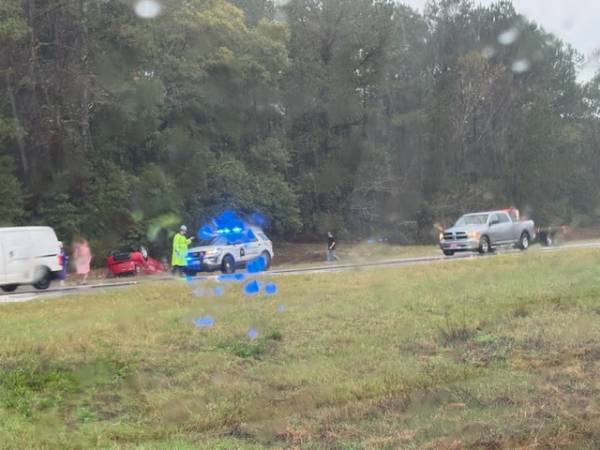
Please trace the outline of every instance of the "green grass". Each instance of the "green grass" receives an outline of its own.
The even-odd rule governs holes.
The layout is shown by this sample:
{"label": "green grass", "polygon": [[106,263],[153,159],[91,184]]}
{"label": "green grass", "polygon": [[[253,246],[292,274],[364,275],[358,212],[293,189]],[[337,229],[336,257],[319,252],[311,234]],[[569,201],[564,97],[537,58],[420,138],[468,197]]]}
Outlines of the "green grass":
{"label": "green grass", "polygon": [[[255,449],[262,448],[343,449],[382,448],[386,449],[535,448],[596,449],[600,444],[600,254],[597,250],[505,255],[466,261],[321,275],[279,277],[277,297],[243,297],[240,285],[229,285],[223,297],[195,297],[187,282],[155,283],[107,292],[0,307],[0,448],[28,448]],[[213,329],[196,329],[192,320],[209,313],[216,319]],[[245,335],[251,326],[260,332],[254,340]]]}

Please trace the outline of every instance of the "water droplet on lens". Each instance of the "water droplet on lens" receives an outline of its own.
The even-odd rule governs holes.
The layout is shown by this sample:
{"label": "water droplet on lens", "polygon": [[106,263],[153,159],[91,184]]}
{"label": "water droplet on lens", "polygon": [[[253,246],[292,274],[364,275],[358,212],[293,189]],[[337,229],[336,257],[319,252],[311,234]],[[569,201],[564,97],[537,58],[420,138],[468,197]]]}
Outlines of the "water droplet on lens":
{"label": "water droplet on lens", "polygon": [[491,58],[496,54],[496,50],[493,47],[489,46],[483,49],[481,53],[483,57],[487,59]]}
{"label": "water droplet on lens", "polygon": [[231,274],[222,274],[224,275],[219,275],[217,279],[220,282],[227,282],[236,281],[236,279],[235,275]]}
{"label": "water droplet on lens", "polygon": [[134,5],[134,10],[137,16],[144,19],[151,19],[156,17],[161,13],[162,7],[160,3],[155,0],[140,0]]}
{"label": "water droplet on lens", "polygon": [[521,60],[517,60],[512,64],[512,68],[513,72],[518,73],[523,73],[528,71],[530,67],[530,64],[528,60],[524,59],[519,59]]}
{"label": "water droplet on lens", "polygon": [[273,295],[277,294],[278,290],[278,288],[276,284],[274,283],[269,283],[265,288],[265,293],[268,295]]}
{"label": "water droplet on lens", "polygon": [[215,322],[213,317],[209,315],[205,316],[195,320],[194,322],[197,328],[209,328],[213,326]]}
{"label": "water droplet on lens", "polygon": [[244,291],[246,295],[255,295],[259,293],[260,289],[260,284],[258,281],[254,280],[249,282],[244,286]]}
{"label": "water droplet on lens", "polygon": [[263,272],[266,268],[266,263],[265,259],[261,256],[252,261],[247,265],[247,269],[248,273],[258,273]]}
{"label": "water droplet on lens", "polygon": [[197,297],[201,297],[205,295],[206,295],[206,290],[203,288],[202,287],[194,289],[193,294],[193,295]]}
{"label": "water droplet on lens", "polygon": [[498,37],[498,42],[503,45],[507,46],[512,44],[519,38],[520,32],[517,28],[513,27],[501,33]]}

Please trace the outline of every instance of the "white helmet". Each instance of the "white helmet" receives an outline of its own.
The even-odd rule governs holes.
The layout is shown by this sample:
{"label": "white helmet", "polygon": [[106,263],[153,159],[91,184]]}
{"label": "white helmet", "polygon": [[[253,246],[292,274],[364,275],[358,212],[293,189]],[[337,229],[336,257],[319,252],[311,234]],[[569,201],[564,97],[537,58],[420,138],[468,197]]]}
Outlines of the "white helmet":
{"label": "white helmet", "polygon": [[181,225],[180,230],[180,231],[184,231],[187,232],[188,230],[186,226],[185,225]]}

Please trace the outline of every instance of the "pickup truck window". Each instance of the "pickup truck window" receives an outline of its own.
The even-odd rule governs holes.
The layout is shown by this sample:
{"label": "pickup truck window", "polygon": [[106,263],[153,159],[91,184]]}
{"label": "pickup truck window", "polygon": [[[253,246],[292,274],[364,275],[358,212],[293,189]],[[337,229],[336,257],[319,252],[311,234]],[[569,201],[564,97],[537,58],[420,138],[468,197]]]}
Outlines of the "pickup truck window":
{"label": "pickup truck window", "polygon": [[469,225],[483,225],[487,223],[488,218],[489,214],[474,214],[472,215],[467,215],[463,216],[456,222],[455,226],[459,227]]}
{"label": "pickup truck window", "polygon": [[500,223],[507,223],[511,222],[511,221],[509,217],[506,213],[501,213],[497,215]]}

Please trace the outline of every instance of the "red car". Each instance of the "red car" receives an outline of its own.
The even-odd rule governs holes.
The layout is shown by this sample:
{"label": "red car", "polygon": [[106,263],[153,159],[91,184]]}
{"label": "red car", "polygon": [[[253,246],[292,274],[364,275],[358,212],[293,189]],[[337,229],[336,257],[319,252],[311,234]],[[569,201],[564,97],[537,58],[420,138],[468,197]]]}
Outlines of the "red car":
{"label": "red car", "polygon": [[146,249],[142,246],[139,251],[127,252],[114,252],[109,255],[107,259],[108,271],[108,277],[114,277],[128,275],[151,274],[161,273],[166,271],[165,265],[156,259],[149,257]]}

